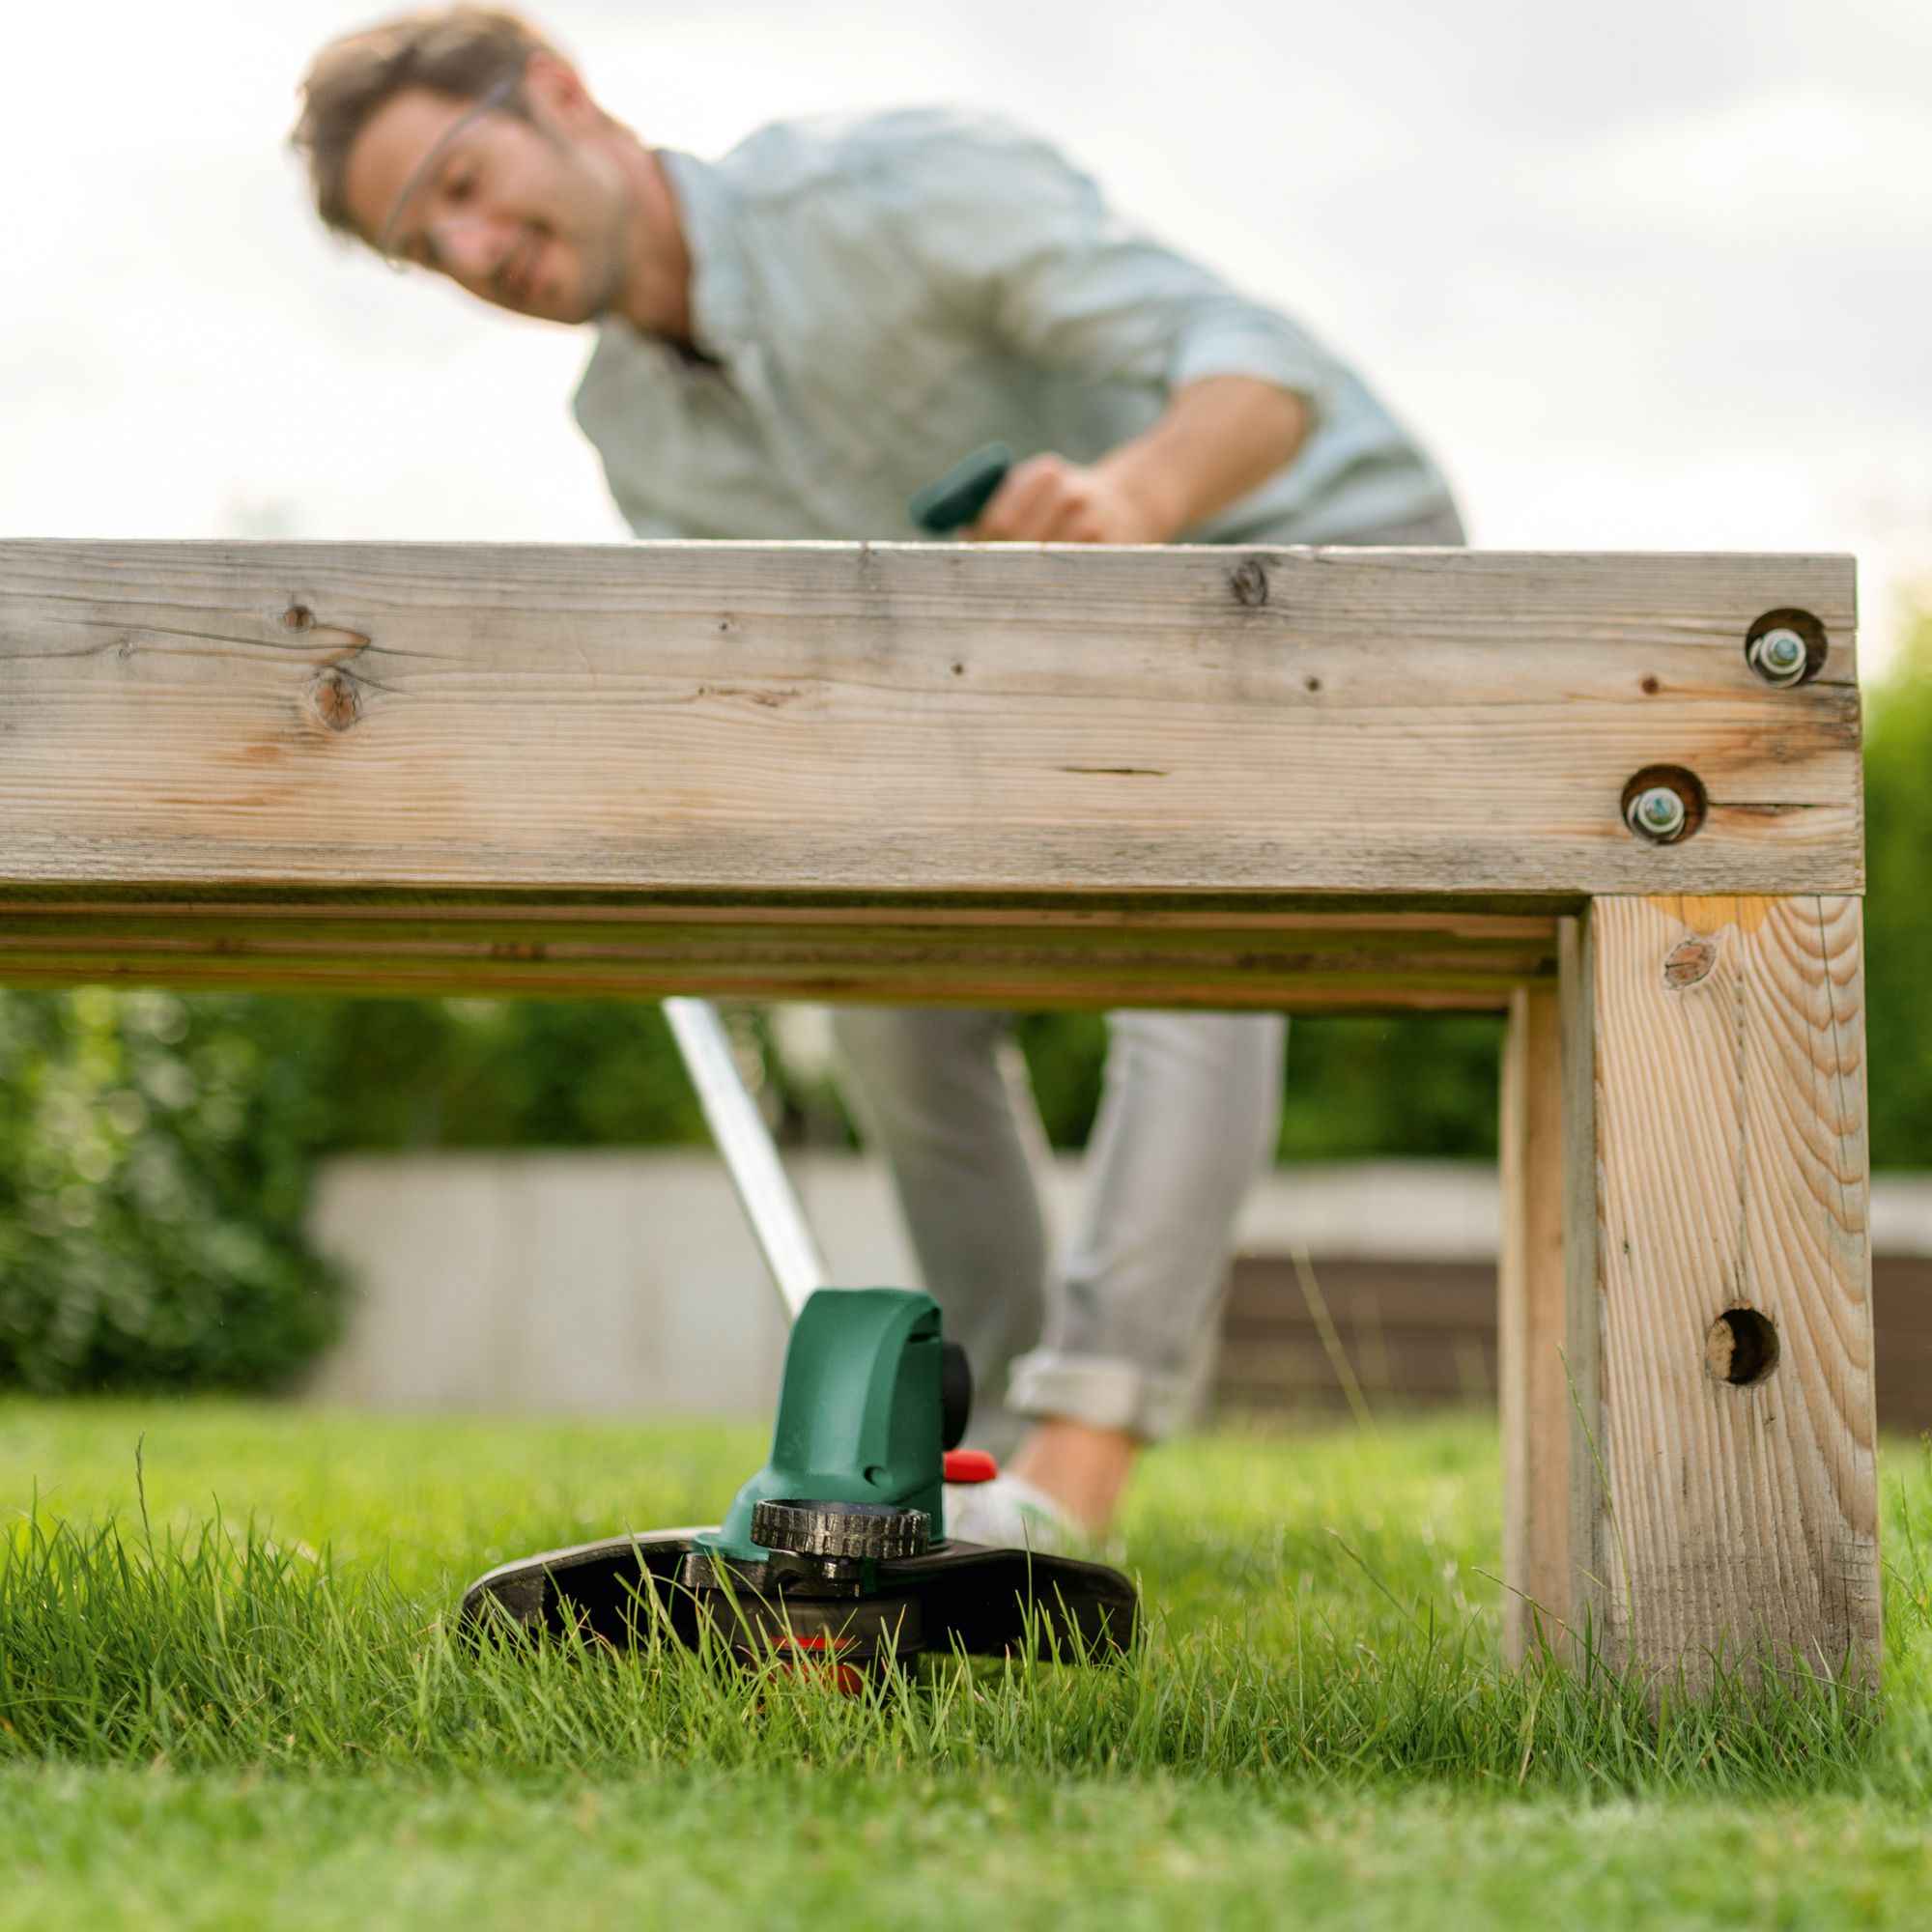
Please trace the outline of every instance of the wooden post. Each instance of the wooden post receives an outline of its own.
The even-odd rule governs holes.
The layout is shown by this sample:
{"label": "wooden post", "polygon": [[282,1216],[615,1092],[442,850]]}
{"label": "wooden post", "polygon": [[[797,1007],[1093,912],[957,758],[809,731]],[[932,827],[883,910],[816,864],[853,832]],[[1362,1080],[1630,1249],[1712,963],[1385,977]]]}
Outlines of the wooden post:
{"label": "wooden post", "polygon": [[1562,1654],[1570,1614],[1570,1513],[1567,1488],[1573,1406],[1566,1380],[1562,1042],[1558,987],[1546,982],[1518,990],[1512,997],[1503,1066],[1501,1113],[1502,1226],[1499,1261],[1499,1370],[1504,1482],[1503,1607],[1506,1656],[1514,1664],[1545,1645]]}
{"label": "wooden post", "polygon": [[1566,1147],[1574,1210],[1569,1230],[1572,1330],[1598,1329],[1595,1373],[1582,1363],[1584,1467],[1572,1469],[1573,1538],[1587,1584],[1572,1595],[1572,1625],[1605,1662],[1699,1688],[1719,1669],[1876,1677],[1881,1638],[1872,1385],[1860,902],[1851,896],[1599,898],[1591,907],[1566,1024],[1565,1059],[1591,1071],[1587,1114]]}

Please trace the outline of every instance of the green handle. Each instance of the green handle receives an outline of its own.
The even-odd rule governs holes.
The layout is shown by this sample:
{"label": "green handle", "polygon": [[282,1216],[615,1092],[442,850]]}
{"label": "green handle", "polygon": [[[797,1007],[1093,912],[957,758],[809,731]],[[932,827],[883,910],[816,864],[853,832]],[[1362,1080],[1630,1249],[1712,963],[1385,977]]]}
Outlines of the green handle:
{"label": "green handle", "polygon": [[1012,467],[1011,451],[1006,443],[994,442],[981,447],[919,492],[907,505],[911,522],[931,534],[943,536],[973,523],[986,506]]}

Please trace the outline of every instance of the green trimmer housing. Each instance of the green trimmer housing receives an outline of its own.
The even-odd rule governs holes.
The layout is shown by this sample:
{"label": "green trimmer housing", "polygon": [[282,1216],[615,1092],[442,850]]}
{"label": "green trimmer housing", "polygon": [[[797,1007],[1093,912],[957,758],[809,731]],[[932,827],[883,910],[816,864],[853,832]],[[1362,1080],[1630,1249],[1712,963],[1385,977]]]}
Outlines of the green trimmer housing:
{"label": "green trimmer housing", "polygon": [[846,1674],[932,1648],[1093,1661],[1125,1649],[1136,1631],[1137,1594],[1125,1576],[1101,1565],[1028,1550],[997,1549],[946,1538],[944,1520],[945,1451],[963,1430],[971,1392],[942,1337],[939,1306],[925,1293],[894,1289],[820,1290],[808,1298],[791,1332],[769,1462],[742,1486],[719,1527],[647,1532],[544,1553],[493,1569],[466,1593],[464,1617],[483,1632],[557,1635],[572,1631],[623,1648],[663,1628],[696,1648],[708,1628],[741,1662],[823,1665]]}
{"label": "green trimmer housing", "polygon": [[793,1500],[925,1514],[929,1541],[943,1540],[943,1452],[959,1435],[945,1412],[945,1356],[938,1305],[925,1294],[892,1289],[817,1292],[808,1300],[790,1335],[770,1461],[740,1489],[719,1530],[700,1533],[695,1546],[712,1556],[748,1564],[762,1563],[773,1553],[753,1535],[758,1504]]}

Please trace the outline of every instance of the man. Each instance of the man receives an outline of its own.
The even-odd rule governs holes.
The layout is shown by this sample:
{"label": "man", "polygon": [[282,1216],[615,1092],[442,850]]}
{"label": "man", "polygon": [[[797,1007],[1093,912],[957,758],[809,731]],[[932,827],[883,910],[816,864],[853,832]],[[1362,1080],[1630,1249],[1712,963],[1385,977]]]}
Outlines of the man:
{"label": "man", "polygon": [[[970,450],[999,440],[1022,457],[967,535],[981,541],[1460,543],[1460,525],[1437,470],[1352,374],[1296,326],[1119,220],[1093,183],[1041,144],[1005,126],[934,110],[771,127],[715,164],[649,147],[597,105],[570,62],[520,18],[467,6],[394,22],[333,43],[313,64],[295,138],[328,226],[517,313],[599,330],[575,404],[621,511],[639,537],[915,539],[906,500]],[[863,1122],[891,1159],[925,1280],[980,1376],[981,1440],[1028,1431],[1001,1482],[961,1499],[953,1527],[980,1541],[1045,1543],[1106,1530],[1137,1449],[1179,1420],[1190,1364],[1216,1313],[1235,1210],[1275,1136],[1286,1024],[1275,1017],[1115,1013],[1082,1223],[1051,1274],[1018,1120],[998,1065],[1001,1015],[851,1009],[836,1022]]]}

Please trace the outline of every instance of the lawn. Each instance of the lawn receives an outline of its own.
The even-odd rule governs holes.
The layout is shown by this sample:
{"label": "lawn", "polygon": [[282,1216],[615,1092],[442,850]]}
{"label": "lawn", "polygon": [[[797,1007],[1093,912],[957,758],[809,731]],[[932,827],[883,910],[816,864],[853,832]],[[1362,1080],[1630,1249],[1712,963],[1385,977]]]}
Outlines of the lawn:
{"label": "lawn", "polygon": [[1880,1712],[1815,1697],[1652,1711],[1614,1686],[1499,1669],[1495,1429],[1473,1417],[1346,1432],[1219,1435],[1150,1459],[1125,1528],[1152,1618],[1142,1651],[1115,1669],[930,1665],[911,1690],[856,1697],[708,1674],[684,1655],[478,1657],[451,1636],[449,1608],[470,1576],[501,1558],[615,1529],[710,1519],[764,1447],[754,1429],[375,1419],[238,1404],[0,1404],[0,1926],[495,1926],[774,1920],[796,1926],[1352,1925],[1920,1925],[1932,1889],[1932,1678],[1926,1666],[1932,1473],[1917,1445],[1887,1445],[1888,1694]]}

